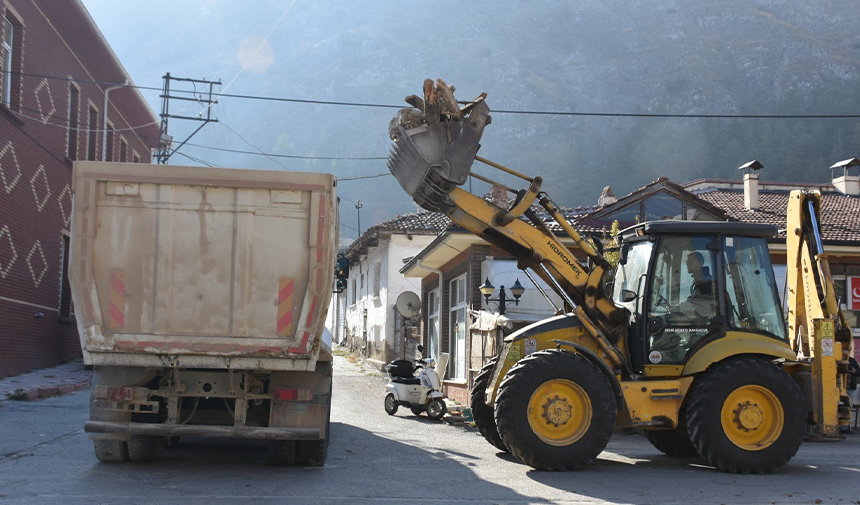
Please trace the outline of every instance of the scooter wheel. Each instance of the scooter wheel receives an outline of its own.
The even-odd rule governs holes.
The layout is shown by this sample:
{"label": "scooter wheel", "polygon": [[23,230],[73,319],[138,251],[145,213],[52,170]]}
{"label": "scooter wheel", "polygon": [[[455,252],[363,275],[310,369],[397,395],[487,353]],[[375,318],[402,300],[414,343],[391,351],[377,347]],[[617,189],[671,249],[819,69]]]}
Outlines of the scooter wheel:
{"label": "scooter wheel", "polygon": [[384,407],[387,414],[393,415],[397,412],[398,408],[398,404],[392,392],[386,395],[384,402]]}
{"label": "scooter wheel", "polygon": [[429,418],[433,420],[438,420],[442,418],[446,413],[447,409],[445,402],[439,398],[435,398],[427,405],[427,409],[426,411]]}

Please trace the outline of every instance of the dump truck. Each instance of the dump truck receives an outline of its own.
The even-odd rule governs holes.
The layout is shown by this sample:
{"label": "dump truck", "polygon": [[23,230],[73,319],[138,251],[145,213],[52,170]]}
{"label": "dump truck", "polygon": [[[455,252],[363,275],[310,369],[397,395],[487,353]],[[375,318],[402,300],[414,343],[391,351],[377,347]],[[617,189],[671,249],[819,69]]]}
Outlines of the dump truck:
{"label": "dump truck", "polygon": [[[791,192],[787,212],[787,322],[783,314],[767,244],[779,235],[776,226],[731,222],[655,221],[638,224],[619,233],[620,262],[616,270],[602,252],[599,241],[582,235],[541,187],[543,181],[478,156],[479,142],[491,119],[485,93],[461,107],[447,83],[427,79],[422,98],[415,95],[405,98],[412,107],[399,111],[388,125],[393,143],[387,166],[405,191],[424,209],[444,213],[454,222],[513,256],[537,289],[537,276],[562,299],[555,316],[528,326],[506,337],[499,353],[476,375],[471,396],[472,413],[479,431],[490,443],[538,470],[576,470],[593,461],[606,446],[616,426],[640,429],[657,449],[671,456],[698,456],[717,469],[732,473],[768,473],[791,460],[805,438],[827,441],[841,439],[840,427],[848,427],[851,405],[847,393],[847,361],[852,349],[851,331],[839,309],[820,233],[820,192]],[[515,197],[505,208],[460,188],[471,177],[505,189]],[[520,190],[470,170],[475,160],[528,184]]]}
{"label": "dump truck", "polygon": [[331,342],[324,339],[324,321],[331,295],[338,230],[335,181],[331,174],[118,163],[75,162],[73,169],[74,200],[72,216],[69,278],[84,362],[94,368],[89,421],[84,425],[99,461],[158,461],[165,447],[178,443],[180,437],[214,437],[267,440],[272,464],[323,466],[328,447],[332,382]]}

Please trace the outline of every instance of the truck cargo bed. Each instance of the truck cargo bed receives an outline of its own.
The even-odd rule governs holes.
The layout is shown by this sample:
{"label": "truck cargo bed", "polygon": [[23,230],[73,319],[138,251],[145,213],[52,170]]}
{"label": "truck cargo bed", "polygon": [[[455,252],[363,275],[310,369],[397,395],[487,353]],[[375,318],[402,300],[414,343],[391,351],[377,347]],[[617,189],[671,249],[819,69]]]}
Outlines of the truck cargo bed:
{"label": "truck cargo bed", "polygon": [[324,317],[329,303],[337,234],[336,198],[333,177],[329,174],[112,163],[76,162],[74,168],[74,195],[70,271],[74,306],[85,362],[94,365],[285,370],[313,370],[319,356]]}

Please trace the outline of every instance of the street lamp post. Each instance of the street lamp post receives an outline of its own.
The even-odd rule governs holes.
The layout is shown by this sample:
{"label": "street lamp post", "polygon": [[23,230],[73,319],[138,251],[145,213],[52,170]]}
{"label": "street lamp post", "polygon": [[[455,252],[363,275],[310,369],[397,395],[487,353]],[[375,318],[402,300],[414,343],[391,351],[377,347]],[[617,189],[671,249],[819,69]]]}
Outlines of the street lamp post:
{"label": "street lamp post", "polygon": [[484,295],[486,302],[494,301],[499,303],[499,314],[504,315],[506,311],[506,302],[513,301],[517,306],[521,296],[523,295],[525,288],[521,285],[517,279],[514,284],[510,289],[511,293],[513,294],[513,298],[507,298],[505,287],[503,284],[499,289],[499,298],[490,298],[495,290],[495,288],[486,277],[485,283],[480,286],[479,287],[480,292]]}

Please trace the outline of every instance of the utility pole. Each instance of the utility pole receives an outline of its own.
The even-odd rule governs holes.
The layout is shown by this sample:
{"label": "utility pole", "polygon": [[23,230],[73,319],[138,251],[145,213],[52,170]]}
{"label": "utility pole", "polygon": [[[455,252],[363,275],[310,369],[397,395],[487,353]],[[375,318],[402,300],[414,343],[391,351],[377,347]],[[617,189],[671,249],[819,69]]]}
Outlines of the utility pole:
{"label": "utility pole", "polygon": [[361,236],[360,214],[360,210],[363,206],[360,201],[361,200],[357,200],[355,204],[355,208],[357,209],[358,220],[357,224],[358,228],[358,238],[362,237]]}
{"label": "utility pole", "polygon": [[[207,124],[211,122],[218,122],[218,118],[212,118],[211,109],[214,104],[218,103],[217,99],[213,99],[214,86],[220,86],[222,81],[212,81],[197,79],[173,77],[169,72],[163,76],[164,82],[161,96],[162,100],[161,120],[159,132],[158,146],[156,151],[155,158],[159,164],[166,164],[169,158],[175,153],[198,132]],[[175,148],[172,148],[173,138],[168,133],[168,122],[169,118],[184,120],[196,121],[201,122],[200,126],[195,130]],[[171,115],[169,111],[169,100],[191,101],[198,103],[205,108],[205,118],[203,110],[196,116]],[[174,96],[170,94],[171,88],[171,81],[191,83],[194,89],[192,96]],[[196,87],[197,83],[208,87],[208,91],[205,95],[202,91],[198,97]]]}

